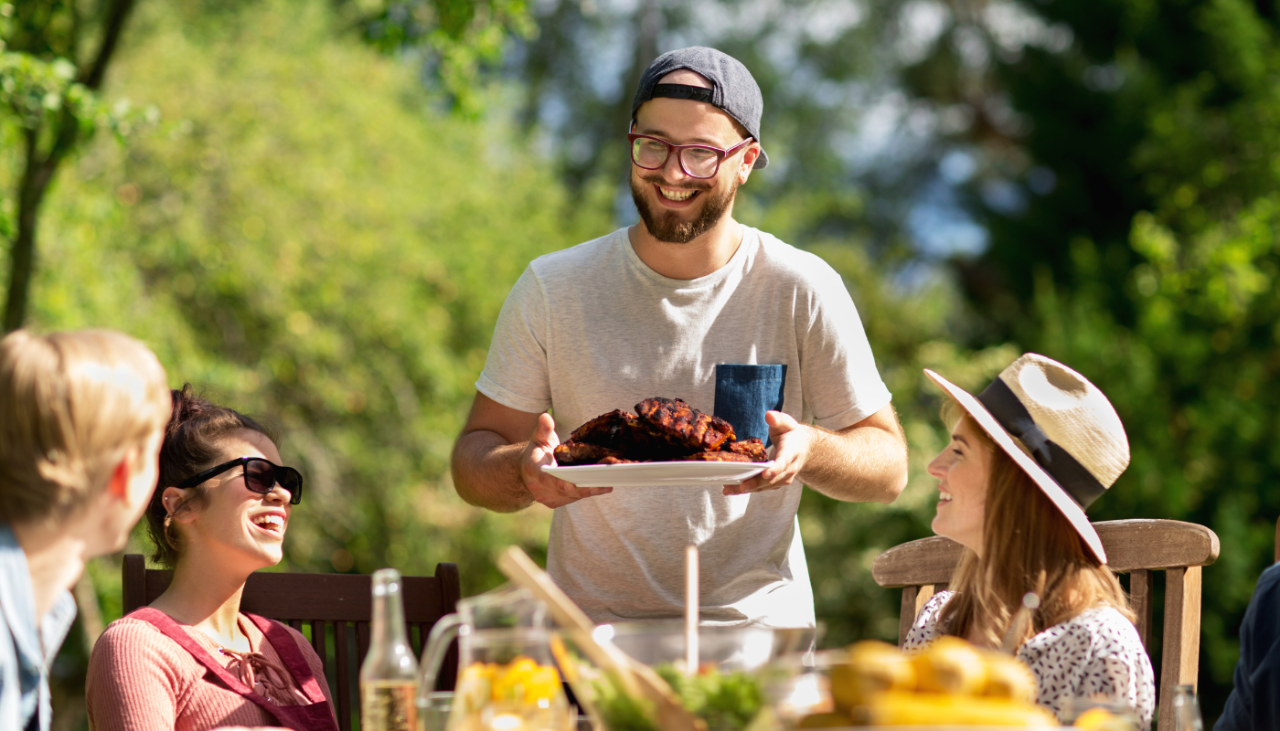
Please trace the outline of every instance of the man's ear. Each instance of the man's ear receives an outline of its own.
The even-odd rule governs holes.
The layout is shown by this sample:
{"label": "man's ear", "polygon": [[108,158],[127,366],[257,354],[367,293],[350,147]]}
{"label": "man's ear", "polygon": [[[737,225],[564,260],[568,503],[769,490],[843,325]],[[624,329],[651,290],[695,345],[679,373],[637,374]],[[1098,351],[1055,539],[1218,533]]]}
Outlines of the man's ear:
{"label": "man's ear", "polygon": [[747,181],[756,161],[761,153],[761,149],[758,143],[753,141],[744,152],[741,165],[738,171],[739,184],[745,184]]}

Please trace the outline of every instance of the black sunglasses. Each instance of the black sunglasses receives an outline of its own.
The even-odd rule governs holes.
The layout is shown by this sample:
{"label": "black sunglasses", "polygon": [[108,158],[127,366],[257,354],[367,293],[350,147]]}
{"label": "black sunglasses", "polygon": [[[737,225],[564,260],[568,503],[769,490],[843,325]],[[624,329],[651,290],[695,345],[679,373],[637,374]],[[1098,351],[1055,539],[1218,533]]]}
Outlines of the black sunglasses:
{"label": "black sunglasses", "polygon": [[277,484],[290,494],[290,504],[297,505],[301,501],[303,479],[301,473],[294,468],[276,465],[263,458],[249,457],[241,457],[208,469],[181,482],[175,487],[182,488],[193,487],[236,466],[243,464],[245,487],[250,491],[261,494],[269,494]]}

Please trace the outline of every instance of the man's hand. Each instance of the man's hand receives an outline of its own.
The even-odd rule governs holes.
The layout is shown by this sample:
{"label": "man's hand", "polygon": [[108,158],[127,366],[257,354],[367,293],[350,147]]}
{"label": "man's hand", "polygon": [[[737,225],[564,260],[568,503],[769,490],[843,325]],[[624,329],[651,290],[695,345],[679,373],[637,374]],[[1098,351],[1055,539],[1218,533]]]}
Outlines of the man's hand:
{"label": "man's hand", "polygon": [[552,416],[543,412],[538,418],[537,424],[521,455],[521,479],[535,501],[553,509],[572,503],[584,498],[613,492],[611,487],[597,487],[581,488],[543,472],[541,466],[554,464],[553,450],[559,443]]}
{"label": "man's hand", "polygon": [[554,463],[553,451],[559,443],[550,414],[518,411],[477,393],[465,426],[454,447],[451,469],[455,488],[467,503],[502,512],[513,512],[526,508],[535,501],[552,508],[563,506],[582,498],[611,492],[611,488],[580,488],[541,472],[541,466]]}
{"label": "man's hand", "polygon": [[774,464],[758,475],[738,485],[725,485],[723,494],[727,496],[778,489],[794,482],[805,465],[811,443],[810,427],[801,424],[785,412],[767,411],[766,420],[769,427],[769,437],[773,444],[774,453],[773,458]]}
{"label": "man's hand", "polygon": [[907,475],[907,459],[905,439],[891,406],[887,406],[853,425],[837,431],[800,423],[785,413],[770,411],[765,414],[774,451],[772,467],[740,485],[724,487],[724,495],[733,495],[777,489],[797,481],[838,501],[891,503],[905,487]]}

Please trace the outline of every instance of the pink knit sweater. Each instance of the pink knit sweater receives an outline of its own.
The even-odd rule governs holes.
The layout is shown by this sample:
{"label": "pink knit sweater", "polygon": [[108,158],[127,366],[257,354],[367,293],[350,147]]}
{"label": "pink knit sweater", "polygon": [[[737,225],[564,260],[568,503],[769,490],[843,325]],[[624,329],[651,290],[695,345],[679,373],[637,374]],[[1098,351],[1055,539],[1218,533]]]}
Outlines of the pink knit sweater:
{"label": "pink knit sweater", "polygon": [[[265,710],[222,685],[195,658],[147,622],[126,617],[111,623],[95,645],[90,659],[86,690],[89,724],[92,731],[205,731],[225,726],[274,726],[278,724]],[[240,616],[239,628],[247,636],[252,651],[262,653],[270,662],[283,666],[283,661],[256,625]],[[332,704],[321,661],[303,635],[288,627],[326,695]],[[220,646],[205,633],[184,625],[183,629],[226,666],[234,659],[219,652]]]}

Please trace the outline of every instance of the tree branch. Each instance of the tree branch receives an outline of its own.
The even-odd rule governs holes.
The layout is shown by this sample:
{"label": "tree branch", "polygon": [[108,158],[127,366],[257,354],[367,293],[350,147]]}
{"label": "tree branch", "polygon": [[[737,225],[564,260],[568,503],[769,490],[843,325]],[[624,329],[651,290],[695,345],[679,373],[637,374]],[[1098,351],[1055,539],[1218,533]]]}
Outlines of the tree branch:
{"label": "tree branch", "polygon": [[103,39],[92,65],[80,74],[78,81],[91,90],[99,89],[104,79],[106,70],[115,51],[128,16],[136,4],[135,0],[116,0],[107,7]]}
{"label": "tree branch", "polygon": [[11,245],[9,282],[3,326],[6,333],[22,327],[25,318],[30,282],[34,268],[36,214],[48,177],[42,174],[44,166],[39,157],[38,142],[39,130],[23,130],[25,146],[24,153],[26,161],[19,187],[16,235]]}

